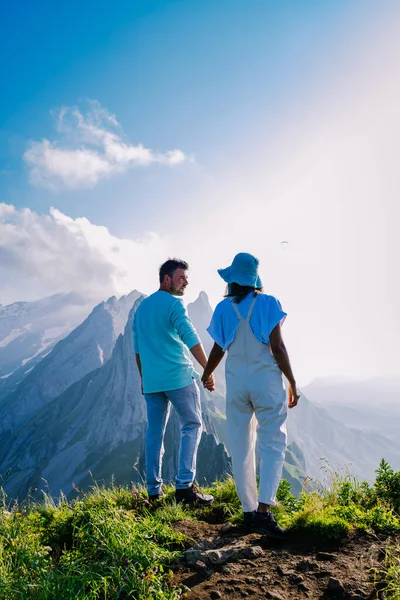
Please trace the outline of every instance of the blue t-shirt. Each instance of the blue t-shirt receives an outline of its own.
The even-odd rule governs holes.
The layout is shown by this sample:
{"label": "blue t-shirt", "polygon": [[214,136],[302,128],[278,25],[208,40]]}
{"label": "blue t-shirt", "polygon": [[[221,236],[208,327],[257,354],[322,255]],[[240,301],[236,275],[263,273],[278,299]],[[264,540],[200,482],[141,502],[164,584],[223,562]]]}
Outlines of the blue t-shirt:
{"label": "blue t-shirt", "polygon": [[193,365],[187,354],[186,347],[190,349],[201,341],[191,321],[181,300],[167,292],[159,290],[141,302],[134,316],[133,325],[133,340],[135,353],[139,354],[142,366],[143,393],[152,393],[177,389],[190,385],[194,377],[198,377]]}
{"label": "blue t-shirt", "polygon": [[[282,323],[287,315],[283,311],[279,301],[274,297],[259,292],[257,297],[250,320],[250,326],[253,333],[259,341],[266,344],[270,344],[269,335],[278,323]],[[232,298],[226,298],[217,305],[213,314],[211,322],[207,330],[210,335],[217,344],[225,351],[229,348],[235,337],[239,322],[239,320],[232,305]],[[245,318],[248,312],[253,296],[253,292],[250,292],[237,306],[241,315]]]}

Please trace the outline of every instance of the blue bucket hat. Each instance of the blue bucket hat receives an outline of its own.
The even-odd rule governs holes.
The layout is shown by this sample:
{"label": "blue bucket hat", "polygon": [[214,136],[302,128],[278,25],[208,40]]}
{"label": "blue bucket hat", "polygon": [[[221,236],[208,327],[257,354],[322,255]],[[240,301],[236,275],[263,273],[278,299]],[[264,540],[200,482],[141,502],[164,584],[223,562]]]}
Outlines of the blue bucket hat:
{"label": "blue bucket hat", "polygon": [[224,269],[218,269],[219,274],[226,283],[236,283],[243,286],[247,286],[257,288],[262,288],[262,283],[258,273],[259,259],[248,253],[238,253],[234,258],[232,264],[228,267]]}

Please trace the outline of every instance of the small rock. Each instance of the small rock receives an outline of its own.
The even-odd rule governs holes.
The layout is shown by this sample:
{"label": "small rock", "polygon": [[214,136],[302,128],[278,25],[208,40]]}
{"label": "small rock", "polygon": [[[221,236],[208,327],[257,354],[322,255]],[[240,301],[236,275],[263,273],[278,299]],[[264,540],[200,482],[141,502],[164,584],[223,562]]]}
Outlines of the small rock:
{"label": "small rock", "polygon": [[330,592],[343,592],[344,588],[342,583],[339,579],[332,577],[331,576],[328,582],[327,589]]}
{"label": "small rock", "polygon": [[320,579],[333,576],[331,575],[333,574],[329,571],[325,570],[319,570],[321,571],[316,571],[311,573],[314,577]]}
{"label": "small rock", "polygon": [[225,548],[227,549],[213,550],[209,550],[204,553],[204,558],[214,565],[221,565],[226,563],[237,558],[238,554],[238,548]]}
{"label": "small rock", "polygon": [[250,576],[246,576],[244,579],[245,583],[252,585],[263,582],[262,581],[262,578],[258,578]]}
{"label": "small rock", "polygon": [[237,574],[241,570],[239,566],[235,564],[229,564],[222,567],[221,572],[226,575],[230,575]]}
{"label": "small rock", "polygon": [[184,551],[184,556],[186,560],[186,561],[189,565],[193,565],[198,561],[202,559],[204,563],[202,552],[198,550],[191,549]]}
{"label": "small rock", "polygon": [[270,600],[285,600],[283,596],[277,592],[269,591],[268,590],[265,594],[265,597]]}
{"label": "small rock", "polygon": [[265,554],[263,549],[259,546],[251,546],[242,550],[241,549],[240,556],[242,557],[252,559],[256,559],[261,557]]}
{"label": "small rock", "polygon": [[293,574],[289,575],[288,581],[292,584],[297,585],[304,581],[304,576],[299,574]]}
{"label": "small rock", "polygon": [[236,528],[232,523],[228,522],[221,527],[220,532],[222,534],[226,534],[232,532],[232,530],[235,530]]}
{"label": "small rock", "polygon": [[222,598],[222,593],[216,590],[212,590],[214,591],[211,591],[210,596],[211,600],[218,600]]}
{"label": "small rock", "polygon": [[296,570],[298,571],[305,572],[316,571],[319,569],[319,565],[306,559],[302,559],[296,566]]}
{"label": "small rock", "polygon": [[281,576],[286,576],[290,575],[291,572],[283,569],[282,566],[278,565],[276,569],[276,572]]}
{"label": "small rock", "polygon": [[298,587],[299,591],[303,592],[307,594],[310,591],[307,585],[304,584],[306,583],[299,583]]}
{"label": "small rock", "polygon": [[322,552],[322,551],[316,553],[316,558],[317,560],[326,561],[331,561],[336,560],[337,556],[334,554],[326,552]]}

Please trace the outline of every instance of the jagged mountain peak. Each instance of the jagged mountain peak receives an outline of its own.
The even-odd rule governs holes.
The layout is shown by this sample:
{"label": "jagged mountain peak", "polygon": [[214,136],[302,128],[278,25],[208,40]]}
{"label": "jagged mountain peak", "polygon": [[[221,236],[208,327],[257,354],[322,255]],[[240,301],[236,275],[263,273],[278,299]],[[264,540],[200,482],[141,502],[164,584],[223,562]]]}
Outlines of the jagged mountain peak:
{"label": "jagged mountain peak", "polygon": [[[25,426],[20,428],[18,436],[10,436],[9,449],[3,456],[0,448],[0,473],[6,463],[13,471],[7,483],[7,492],[13,496],[25,494],[28,487],[41,485],[41,478],[46,479],[52,492],[57,495],[62,488],[68,494],[74,482],[84,489],[91,484],[88,472],[92,473],[96,480],[115,476],[116,481],[125,482],[142,479],[144,463],[143,447],[146,422],[145,402],[141,392],[140,378],[135,361],[131,328],[133,316],[144,296],[137,298],[129,313],[123,334],[116,340],[110,360],[72,385],[43,409],[36,412]],[[204,430],[198,458],[198,475],[211,481],[222,476],[230,468],[223,445],[219,443],[213,426],[208,416],[204,414]],[[176,440],[180,427],[178,417],[172,413],[167,432],[166,454],[164,458],[164,475],[168,481],[176,475],[178,446]],[[37,466],[40,461],[40,473]]]}
{"label": "jagged mountain peak", "polygon": [[15,428],[27,421],[36,412],[74,383],[80,380],[88,373],[102,366],[110,359],[116,340],[124,331],[127,324],[129,314],[135,301],[141,295],[137,292],[118,299],[115,296],[95,306],[87,318],[66,337],[57,343],[48,355],[32,370],[27,375],[8,396],[3,397],[0,407],[0,417],[1,427],[3,431]]}
{"label": "jagged mountain peak", "polygon": [[[67,335],[87,316],[90,310],[87,301],[78,294],[73,293],[69,294],[58,294],[30,302],[17,302],[0,308],[0,393],[2,397],[15,387],[20,380],[54,347],[56,343]],[[18,376],[12,376],[19,370]]]}
{"label": "jagged mountain peak", "polygon": [[194,324],[204,347],[207,353],[210,351],[213,343],[209,335],[206,330],[209,325],[213,311],[209,303],[208,295],[202,291],[194,302],[188,304],[187,308],[189,316]]}
{"label": "jagged mountain peak", "polygon": [[188,310],[190,305],[190,307],[192,307],[199,306],[211,311],[212,310],[210,305],[208,296],[206,292],[201,290],[197,298],[192,302],[188,304]]}

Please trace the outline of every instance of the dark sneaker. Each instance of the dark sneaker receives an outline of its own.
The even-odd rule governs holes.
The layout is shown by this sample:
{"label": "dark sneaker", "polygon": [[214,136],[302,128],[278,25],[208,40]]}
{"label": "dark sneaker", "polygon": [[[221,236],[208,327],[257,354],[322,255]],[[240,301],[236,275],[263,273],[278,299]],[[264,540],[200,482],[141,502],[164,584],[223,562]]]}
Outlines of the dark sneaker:
{"label": "dark sneaker", "polygon": [[253,515],[253,517],[250,528],[252,533],[257,533],[268,536],[273,538],[282,539],[287,537],[287,531],[280,526],[277,522],[274,516],[271,512],[262,513],[257,511]]}
{"label": "dark sneaker", "polygon": [[175,496],[177,503],[181,503],[200,506],[210,505],[214,501],[214,497],[208,494],[204,494],[198,491],[198,490],[194,485],[189,488],[181,489],[176,489]]}
{"label": "dark sneaker", "polygon": [[150,503],[154,503],[164,498],[165,496],[165,495],[162,489],[156,494],[154,494],[148,495],[148,499]]}
{"label": "dark sneaker", "polygon": [[249,512],[244,512],[244,516],[243,521],[244,527],[246,531],[250,531],[251,530],[251,526],[253,519],[253,517],[256,511],[253,511]]}

